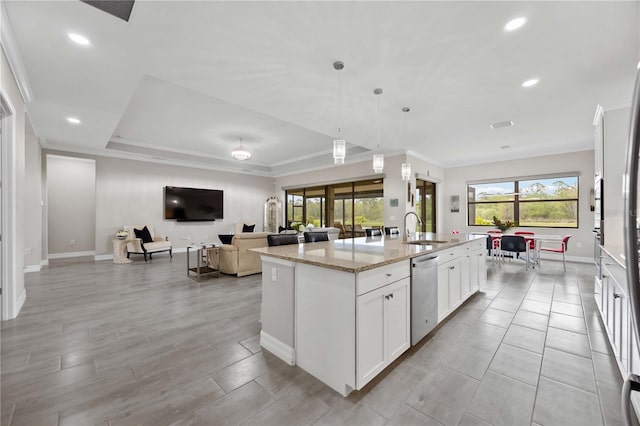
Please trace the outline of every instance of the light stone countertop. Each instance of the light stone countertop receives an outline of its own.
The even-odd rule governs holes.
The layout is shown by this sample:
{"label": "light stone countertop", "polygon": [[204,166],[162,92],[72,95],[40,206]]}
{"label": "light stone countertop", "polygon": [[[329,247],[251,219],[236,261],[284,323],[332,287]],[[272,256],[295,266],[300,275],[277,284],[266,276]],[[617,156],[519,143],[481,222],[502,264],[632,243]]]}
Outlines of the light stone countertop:
{"label": "light stone countertop", "polygon": [[308,243],[249,249],[264,256],[271,257],[349,272],[359,272],[419,256],[451,248],[474,240],[487,238],[483,235],[464,234],[450,235],[427,233],[413,233],[408,240],[436,240],[448,242],[428,245],[404,244],[401,235],[335,240],[326,242]]}

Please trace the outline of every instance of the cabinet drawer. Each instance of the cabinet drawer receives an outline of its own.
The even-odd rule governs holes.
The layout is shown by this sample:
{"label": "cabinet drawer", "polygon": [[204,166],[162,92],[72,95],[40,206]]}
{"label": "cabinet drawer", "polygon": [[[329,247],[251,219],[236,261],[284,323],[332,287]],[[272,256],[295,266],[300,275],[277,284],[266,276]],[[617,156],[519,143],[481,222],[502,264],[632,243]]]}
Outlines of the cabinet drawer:
{"label": "cabinet drawer", "polygon": [[356,294],[359,295],[369,292],[383,286],[410,276],[410,265],[409,261],[402,261],[358,273],[356,281]]}
{"label": "cabinet drawer", "polygon": [[466,256],[467,251],[465,247],[455,247],[436,252],[439,258],[438,261],[438,266],[443,264],[459,257]]}
{"label": "cabinet drawer", "polygon": [[484,249],[486,246],[486,239],[478,239],[480,240],[475,240],[465,245],[468,251],[474,251],[480,249]]}
{"label": "cabinet drawer", "polygon": [[620,286],[622,291],[626,292],[626,271],[616,262],[608,256],[605,256],[602,260],[602,274],[607,275],[615,279],[615,280]]}

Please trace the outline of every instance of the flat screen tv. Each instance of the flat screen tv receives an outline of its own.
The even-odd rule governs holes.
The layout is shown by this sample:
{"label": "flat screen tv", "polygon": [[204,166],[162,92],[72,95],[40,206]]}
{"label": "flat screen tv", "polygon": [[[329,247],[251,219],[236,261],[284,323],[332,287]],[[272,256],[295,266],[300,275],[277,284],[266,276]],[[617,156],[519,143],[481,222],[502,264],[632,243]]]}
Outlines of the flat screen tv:
{"label": "flat screen tv", "polygon": [[223,191],[219,190],[188,188],[166,186],[164,196],[165,219],[176,219],[179,221],[213,221],[219,219],[223,219]]}

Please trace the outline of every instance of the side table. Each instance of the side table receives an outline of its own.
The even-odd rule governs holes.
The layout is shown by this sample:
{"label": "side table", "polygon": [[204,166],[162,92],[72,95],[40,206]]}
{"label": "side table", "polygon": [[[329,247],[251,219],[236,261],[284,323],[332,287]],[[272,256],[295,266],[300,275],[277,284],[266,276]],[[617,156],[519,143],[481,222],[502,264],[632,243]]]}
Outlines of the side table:
{"label": "side table", "polygon": [[128,239],[112,239],[113,247],[113,264],[125,264],[132,263],[132,261],[126,257],[126,247],[128,242],[132,240]]}
{"label": "side table", "polygon": [[[219,269],[212,268],[208,265],[206,256],[203,260],[203,251],[208,249],[211,256],[212,252],[217,258],[214,264],[219,265],[220,247],[216,247],[215,245],[189,245],[187,248],[187,274],[189,277],[191,272],[195,273],[198,280],[202,274],[217,272],[216,278],[219,278],[220,274]],[[196,260],[194,268],[190,264],[191,250],[196,251]]]}

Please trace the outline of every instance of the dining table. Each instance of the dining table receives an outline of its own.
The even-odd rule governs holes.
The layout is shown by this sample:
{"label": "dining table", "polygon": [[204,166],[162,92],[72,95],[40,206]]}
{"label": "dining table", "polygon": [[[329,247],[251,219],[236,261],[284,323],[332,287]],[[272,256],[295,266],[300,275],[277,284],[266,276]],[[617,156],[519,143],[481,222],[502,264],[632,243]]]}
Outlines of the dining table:
{"label": "dining table", "polygon": [[[534,240],[534,250],[532,262],[534,267],[536,265],[540,266],[540,249],[544,243],[561,243],[564,235],[540,234],[534,234],[518,235],[514,233],[492,234],[485,232],[473,232],[470,234],[479,235],[484,235],[493,237],[502,236],[520,236],[526,239],[524,241],[530,240]],[[529,246],[527,243],[527,251],[529,250]]]}

